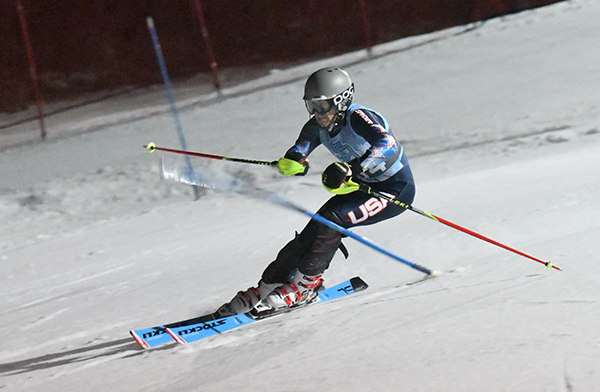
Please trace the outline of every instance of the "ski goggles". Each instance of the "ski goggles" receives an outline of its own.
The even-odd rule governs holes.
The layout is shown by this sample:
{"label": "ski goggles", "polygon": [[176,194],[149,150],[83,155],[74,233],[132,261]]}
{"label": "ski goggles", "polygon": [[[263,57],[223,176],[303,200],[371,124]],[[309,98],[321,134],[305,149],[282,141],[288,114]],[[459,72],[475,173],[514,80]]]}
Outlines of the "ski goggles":
{"label": "ski goggles", "polygon": [[333,109],[335,105],[333,99],[313,99],[311,100],[305,100],[305,104],[307,109],[310,114],[318,114],[323,115],[327,113]]}

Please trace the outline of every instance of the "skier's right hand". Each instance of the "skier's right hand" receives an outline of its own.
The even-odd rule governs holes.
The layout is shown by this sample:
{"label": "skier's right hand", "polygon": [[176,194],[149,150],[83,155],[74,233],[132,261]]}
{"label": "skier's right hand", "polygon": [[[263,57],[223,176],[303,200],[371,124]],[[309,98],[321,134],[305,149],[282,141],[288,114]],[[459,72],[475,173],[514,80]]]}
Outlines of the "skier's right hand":
{"label": "skier's right hand", "polygon": [[284,176],[300,176],[304,175],[308,172],[309,166],[308,160],[302,154],[298,153],[292,153],[290,154],[286,154],[286,156],[279,159],[277,163],[277,167],[280,173]]}

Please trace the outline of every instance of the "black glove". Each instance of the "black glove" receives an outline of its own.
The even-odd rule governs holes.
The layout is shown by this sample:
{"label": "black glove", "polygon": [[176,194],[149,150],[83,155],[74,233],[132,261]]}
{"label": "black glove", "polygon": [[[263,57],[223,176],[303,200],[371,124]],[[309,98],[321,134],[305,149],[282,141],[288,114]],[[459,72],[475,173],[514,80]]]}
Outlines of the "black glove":
{"label": "black glove", "polygon": [[334,162],[325,169],[322,174],[322,182],[325,187],[333,189],[339,188],[346,179],[352,175],[352,172],[349,165],[343,162]]}
{"label": "black glove", "polygon": [[352,180],[352,171],[349,165],[344,162],[335,162],[328,166],[322,174],[322,182],[327,191],[337,195],[344,195],[359,190],[359,184]]}

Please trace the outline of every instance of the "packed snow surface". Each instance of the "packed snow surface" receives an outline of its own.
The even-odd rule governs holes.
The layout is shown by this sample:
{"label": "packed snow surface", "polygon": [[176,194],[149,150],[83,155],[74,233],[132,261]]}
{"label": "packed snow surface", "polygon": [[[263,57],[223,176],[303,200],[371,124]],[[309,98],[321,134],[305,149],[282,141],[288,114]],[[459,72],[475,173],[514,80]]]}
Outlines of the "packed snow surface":
{"label": "packed snow surface", "polygon": [[[179,148],[179,138],[162,88],[124,96],[48,118],[48,141],[7,148],[21,135],[13,131],[0,135],[0,252],[0,390],[5,391],[511,391],[595,391],[600,386],[600,263],[598,240],[600,236],[600,2],[589,0],[574,0],[473,25],[402,40],[360,52],[280,70],[223,91],[219,98],[203,85],[183,84],[175,92],[189,149],[207,153],[261,160],[276,160],[293,144],[307,115],[301,99],[304,79],[320,66],[335,65],[348,69],[356,85],[355,101],[384,113],[404,146],[417,181],[415,206],[560,267],[563,271],[551,269],[409,211],[396,218],[355,232],[414,262],[443,272],[439,277],[412,285],[422,274],[348,238],[349,260],[337,255],[324,278],[332,285],[359,274],[371,287],[354,296],[263,321],[192,344],[142,350],[127,332],[210,312],[241,290],[253,285],[280,248],[306,224],[306,217],[272,204],[234,194],[205,190],[196,202],[190,186],[160,179],[160,160],[182,160],[177,156],[157,152],[151,155],[141,146],[153,140],[158,146]],[[315,211],[331,196],[320,186],[320,173],[334,158],[322,147],[311,156],[311,172],[305,177],[282,178],[273,168],[194,158],[192,164],[228,173]],[[21,126],[24,133],[36,130],[36,122]]]}

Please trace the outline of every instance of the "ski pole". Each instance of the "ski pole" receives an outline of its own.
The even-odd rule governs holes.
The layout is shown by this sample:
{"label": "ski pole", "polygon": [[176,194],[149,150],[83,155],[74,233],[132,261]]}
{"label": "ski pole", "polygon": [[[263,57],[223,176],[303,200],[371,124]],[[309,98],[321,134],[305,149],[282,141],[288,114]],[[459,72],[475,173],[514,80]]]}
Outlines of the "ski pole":
{"label": "ski pole", "polygon": [[253,164],[268,166],[276,166],[278,161],[266,161],[238,158],[229,157],[188,151],[159,147],[158,147],[152,142],[147,145],[142,146],[148,149],[151,153],[157,150],[160,151],[168,152],[211,159],[224,160],[235,162]]}
{"label": "ski pole", "polygon": [[[288,200],[279,195],[247,184],[241,179],[231,176],[223,181],[218,180],[218,174],[208,171],[206,181],[200,176],[194,179],[190,178],[189,174],[183,173],[173,176],[168,175],[163,177],[179,182],[187,184],[196,185],[224,192],[232,192],[259,200],[275,204],[285,208],[293,210],[303,214],[320,223],[331,228],[348,237],[352,238],[389,257],[425,274],[429,277],[435,277],[440,276],[441,272],[433,270],[403,258],[397,255],[366,238],[359,235],[339,225]],[[165,168],[163,166],[163,176],[165,172]],[[240,181],[233,181],[235,179]]]}
{"label": "ski pole", "polygon": [[562,271],[560,268],[554,265],[549,261],[546,262],[537,258],[503,244],[480,234],[439,217],[427,212],[418,209],[410,205],[383,194],[373,191],[368,185],[360,184],[360,190],[375,197],[380,198],[406,209],[436,221],[460,231],[487,242],[507,250],[545,265],[547,269],[553,268],[557,270]]}

